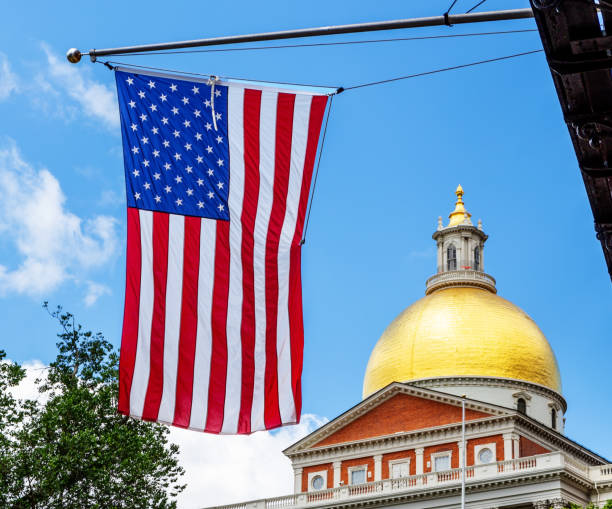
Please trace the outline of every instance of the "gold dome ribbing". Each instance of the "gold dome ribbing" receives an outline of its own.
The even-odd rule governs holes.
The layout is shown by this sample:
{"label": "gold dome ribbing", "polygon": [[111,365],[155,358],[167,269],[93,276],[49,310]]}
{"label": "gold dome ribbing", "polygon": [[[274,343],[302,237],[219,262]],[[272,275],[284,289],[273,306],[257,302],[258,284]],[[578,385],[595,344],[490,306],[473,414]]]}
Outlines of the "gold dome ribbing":
{"label": "gold dome ribbing", "polygon": [[404,382],[417,379],[456,376],[497,377],[522,380],[543,385],[561,394],[561,379],[554,353],[545,337],[533,320],[523,311],[508,301],[486,290],[466,287],[453,287],[439,290],[421,299],[402,312],[387,328],[373,350],[366,371],[363,389],[364,398],[394,381]]}

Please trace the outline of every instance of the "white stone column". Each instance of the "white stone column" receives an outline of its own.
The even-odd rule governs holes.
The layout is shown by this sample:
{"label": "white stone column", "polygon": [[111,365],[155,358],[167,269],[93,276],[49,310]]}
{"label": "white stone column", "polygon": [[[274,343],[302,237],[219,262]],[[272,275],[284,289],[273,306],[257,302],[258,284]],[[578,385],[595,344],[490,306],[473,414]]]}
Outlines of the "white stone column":
{"label": "white stone column", "polygon": [[424,448],[419,448],[415,449],[415,455],[416,455],[415,459],[416,473],[417,475],[422,474],[423,474],[424,470],[423,459]]}
{"label": "white stone column", "polygon": [[504,460],[509,460],[513,458],[513,451],[512,434],[508,433],[504,433],[503,435],[504,447]]}
{"label": "white stone column", "polygon": [[341,461],[334,461],[333,464],[333,481],[331,486],[336,487],[340,486],[341,476]]}
{"label": "white stone column", "polygon": [[439,273],[444,271],[443,259],[443,255],[442,242],[437,242],[437,272]]}
{"label": "white stone column", "polygon": [[299,467],[295,468],[294,469],[294,493],[299,494],[302,490],[302,478],[303,468]]}
{"label": "white stone column", "polygon": [[[463,465],[463,455],[464,453],[463,448],[463,444],[462,440],[457,442],[458,446],[458,452],[459,450],[458,460],[458,468],[461,468]],[[466,440],[466,449],[467,447],[467,438]],[[467,465],[467,460],[466,462],[466,467]],[[452,462],[451,460],[451,464],[452,466]]]}
{"label": "white stone column", "polygon": [[378,481],[382,480],[382,455],[375,455],[373,456],[374,462],[374,481]]}
{"label": "white stone column", "polygon": [[514,458],[519,458],[520,456],[520,439],[519,435],[513,433],[512,435],[513,449]]}

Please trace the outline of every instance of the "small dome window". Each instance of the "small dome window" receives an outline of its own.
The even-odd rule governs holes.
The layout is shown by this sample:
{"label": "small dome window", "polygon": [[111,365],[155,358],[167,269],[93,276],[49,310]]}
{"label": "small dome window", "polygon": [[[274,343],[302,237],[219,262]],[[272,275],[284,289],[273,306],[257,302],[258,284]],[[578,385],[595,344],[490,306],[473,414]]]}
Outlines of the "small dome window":
{"label": "small dome window", "polygon": [[551,427],[554,429],[558,428],[557,427],[557,414],[556,409],[552,408],[551,411]]}
{"label": "small dome window", "polygon": [[478,246],[474,248],[474,261],[473,266],[474,270],[478,271],[482,270],[480,268],[480,247]]}
{"label": "small dome window", "polygon": [[453,243],[447,249],[447,270],[450,271],[457,270],[457,260],[456,249]]}
{"label": "small dome window", "polygon": [[517,410],[519,413],[526,414],[526,402],[524,398],[518,398],[517,403]]}

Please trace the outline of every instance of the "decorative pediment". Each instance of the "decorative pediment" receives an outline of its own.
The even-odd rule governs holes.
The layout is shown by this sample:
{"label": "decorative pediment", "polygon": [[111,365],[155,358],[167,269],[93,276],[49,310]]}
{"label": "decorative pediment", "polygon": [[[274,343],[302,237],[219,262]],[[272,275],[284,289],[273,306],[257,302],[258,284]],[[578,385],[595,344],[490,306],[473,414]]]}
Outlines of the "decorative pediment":
{"label": "decorative pediment", "polygon": [[[394,382],[370,396],[357,405],[287,449],[284,454],[290,455],[302,451],[388,436],[406,432],[430,429],[461,422],[462,397],[429,389],[419,388],[409,384]],[[509,409],[465,398],[466,420],[470,421],[511,414]]]}

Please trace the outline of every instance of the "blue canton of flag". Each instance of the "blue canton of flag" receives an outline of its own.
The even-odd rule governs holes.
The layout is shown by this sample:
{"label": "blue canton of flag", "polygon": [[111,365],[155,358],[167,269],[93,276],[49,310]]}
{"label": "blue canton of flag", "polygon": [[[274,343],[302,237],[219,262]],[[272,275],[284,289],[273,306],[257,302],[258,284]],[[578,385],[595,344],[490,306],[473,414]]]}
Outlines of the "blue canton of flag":
{"label": "blue canton of flag", "polygon": [[227,87],[218,84],[194,81],[186,81],[156,76],[117,71],[116,76],[120,113],[125,167],[127,202],[128,207],[185,215],[229,220],[228,196],[229,192],[229,157],[227,112],[228,108]]}

